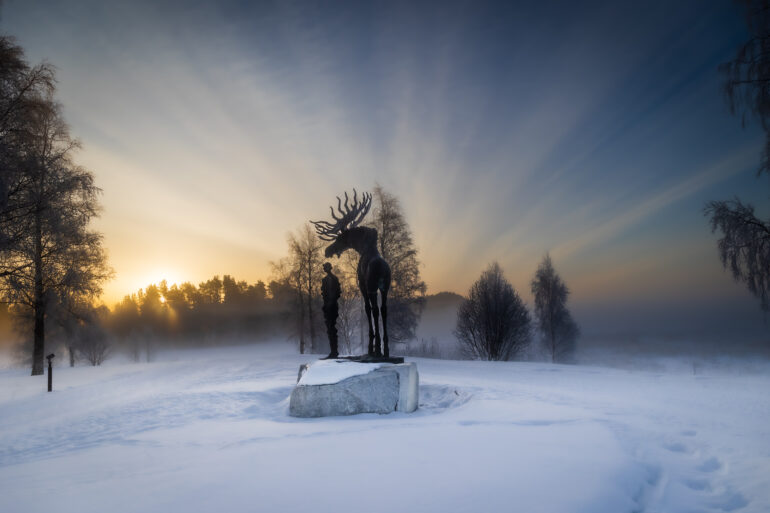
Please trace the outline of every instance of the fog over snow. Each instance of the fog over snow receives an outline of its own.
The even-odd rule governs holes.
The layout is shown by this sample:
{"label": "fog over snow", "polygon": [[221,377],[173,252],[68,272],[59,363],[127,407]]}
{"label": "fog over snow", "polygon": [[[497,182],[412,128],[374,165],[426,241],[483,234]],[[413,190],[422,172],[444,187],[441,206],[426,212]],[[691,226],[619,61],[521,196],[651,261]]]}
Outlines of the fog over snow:
{"label": "fog over snow", "polygon": [[55,368],[53,393],[45,393],[45,377],[29,378],[27,369],[0,370],[0,512],[123,512],[384,511],[461,512],[498,511],[591,513],[709,511],[764,512],[770,510],[770,399],[767,363],[738,372],[683,366],[660,372],[516,362],[483,362],[416,359],[420,372],[420,408],[413,414],[367,415],[299,420],[288,416],[288,397],[296,381],[298,366],[318,357],[297,354],[289,344],[165,352],[153,363],[125,363],[116,358],[99,367]]}

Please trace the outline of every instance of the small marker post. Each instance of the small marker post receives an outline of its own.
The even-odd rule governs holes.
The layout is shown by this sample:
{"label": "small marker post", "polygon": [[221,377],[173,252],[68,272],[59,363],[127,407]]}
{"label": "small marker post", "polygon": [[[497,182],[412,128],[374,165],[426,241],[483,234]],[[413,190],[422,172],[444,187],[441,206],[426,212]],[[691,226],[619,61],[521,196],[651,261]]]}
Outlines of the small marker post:
{"label": "small marker post", "polygon": [[56,356],[52,353],[46,357],[48,361],[48,392],[52,392],[52,359]]}

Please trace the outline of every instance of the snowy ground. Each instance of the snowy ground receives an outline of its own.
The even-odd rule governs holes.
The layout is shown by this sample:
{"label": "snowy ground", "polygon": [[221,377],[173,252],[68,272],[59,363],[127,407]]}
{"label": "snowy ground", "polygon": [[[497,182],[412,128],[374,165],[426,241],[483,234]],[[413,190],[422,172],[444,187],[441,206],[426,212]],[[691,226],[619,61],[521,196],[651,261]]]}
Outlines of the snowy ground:
{"label": "snowy ground", "polygon": [[55,368],[55,393],[44,393],[45,378],[30,378],[25,370],[0,370],[0,512],[19,512],[375,512],[647,512],[770,511],[770,373],[640,372],[605,368],[524,363],[460,362],[416,359],[421,376],[420,408],[416,413],[311,419],[288,418],[288,399],[300,364],[312,360],[276,347],[241,347],[170,353],[152,364],[110,364],[103,367]]}

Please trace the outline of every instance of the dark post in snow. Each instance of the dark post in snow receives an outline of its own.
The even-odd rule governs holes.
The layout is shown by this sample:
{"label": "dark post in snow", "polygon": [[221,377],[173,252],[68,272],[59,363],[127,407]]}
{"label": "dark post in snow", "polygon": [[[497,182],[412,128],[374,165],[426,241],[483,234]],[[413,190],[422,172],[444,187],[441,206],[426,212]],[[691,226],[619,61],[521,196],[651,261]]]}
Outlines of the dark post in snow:
{"label": "dark post in snow", "polygon": [[52,359],[56,356],[52,353],[46,357],[48,361],[48,392],[52,392]]}

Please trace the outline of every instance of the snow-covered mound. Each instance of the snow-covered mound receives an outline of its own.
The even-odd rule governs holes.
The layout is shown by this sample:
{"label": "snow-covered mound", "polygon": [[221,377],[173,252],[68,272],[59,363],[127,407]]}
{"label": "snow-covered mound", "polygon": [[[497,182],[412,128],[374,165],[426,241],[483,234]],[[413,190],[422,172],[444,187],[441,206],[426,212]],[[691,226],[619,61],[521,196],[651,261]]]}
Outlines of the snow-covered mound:
{"label": "snow-covered mound", "polygon": [[301,377],[298,384],[302,386],[311,385],[335,384],[348,378],[359,375],[366,374],[378,368],[382,367],[383,363],[363,363],[331,359],[333,360],[321,360],[314,362]]}
{"label": "snow-covered mound", "polygon": [[287,399],[296,380],[298,365],[315,359],[268,347],[242,347],[166,354],[159,362],[55,369],[53,393],[45,393],[45,377],[29,377],[26,370],[0,370],[0,512],[349,512],[483,512],[487,511],[619,513],[623,512],[770,511],[770,377],[766,374],[747,375],[637,372],[598,368],[527,363],[502,363],[419,360],[421,408],[416,413],[309,419],[289,418]]}

